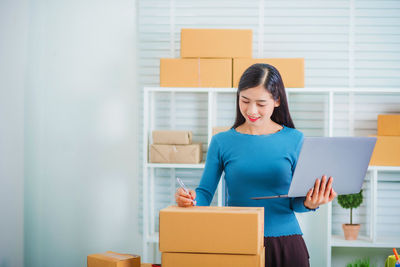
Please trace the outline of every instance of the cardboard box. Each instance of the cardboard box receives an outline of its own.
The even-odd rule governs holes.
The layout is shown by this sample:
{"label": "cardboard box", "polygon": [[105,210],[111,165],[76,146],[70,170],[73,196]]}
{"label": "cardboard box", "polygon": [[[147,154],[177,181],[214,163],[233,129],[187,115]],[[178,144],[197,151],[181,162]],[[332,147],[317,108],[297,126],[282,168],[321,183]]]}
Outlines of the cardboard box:
{"label": "cardboard box", "polygon": [[252,58],[252,30],[244,29],[181,29],[181,57],[184,58]]}
{"label": "cardboard box", "polygon": [[142,262],[141,267],[152,267],[152,264],[148,263],[143,263]]}
{"label": "cardboard box", "polygon": [[107,253],[92,254],[87,256],[87,266],[90,267],[140,267],[141,265],[140,256],[136,255],[126,254],[122,254],[110,251],[105,252]]}
{"label": "cardboard box", "polygon": [[206,267],[204,266],[211,267],[265,267],[265,253],[264,248],[259,255],[254,255],[227,254],[209,254],[187,253],[162,253],[162,266],[165,267]]}
{"label": "cardboard box", "polygon": [[400,136],[400,114],[381,114],[379,115],[378,116],[378,136]]}
{"label": "cardboard box", "polygon": [[160,229],[159,244],[160,252],[212,253],[233,254],[260,254],[264,245],[264,208],[260,207],[194,207],[186,208],[171,206],[160,211],[159,220]]}
{"label": "cardboard box", "polygon": [[216,126],[218,127],[213,127],[212,130],[212,135],[214,135],[218,133],[227,131],[231,129],[231,126]]}
{"label": "cardboard box", "polygon": [[177,163],[196,164],[202,162],[202,147],[200,143],[188,145],[162,145],[152,144],[150,148],[150,163]]}
{"label": "cardboard box", "polygon": [[183,145],[192,144],[192,132],[190,131],[183,131],[163,130],[156,130],[152,132],[153,144],[174,144]]}
{"label": "cardboard box", "polygon": [[289,88],[292,87],[297,88],[304,87],[304,58],[265,58],[261,59],[233,59],[233,87],[237,88],[241,77],[245,70],[252,65],[258,63],[264,63],[269,64],[277,68],[283,80],[285,88]]}
{"label": "cardboard box", "polygon": [[377,141],[370,161],[370,165],[383,166],[400,166],[400,136],[374,136],[377,137]]}
{"label": "cardboard box", "polygon": [[184,59],[162,58],[160,61],[160,87],[203,87],[226,88],[232,87],[232,59]]}

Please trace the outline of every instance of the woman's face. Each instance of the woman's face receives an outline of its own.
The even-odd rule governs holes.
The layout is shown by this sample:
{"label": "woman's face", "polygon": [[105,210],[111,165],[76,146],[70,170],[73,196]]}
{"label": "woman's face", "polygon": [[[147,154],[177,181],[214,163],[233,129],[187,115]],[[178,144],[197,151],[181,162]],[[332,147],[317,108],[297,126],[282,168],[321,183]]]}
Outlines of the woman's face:
{"label": "woman's face", "polygon": [[279,107],[279,101],[274,101],[274,100],[270,92],[267,91],[262,85],[244,90],[239,93],[239,106],[241,114],[243,115],[249,125],[260,126],[270,123],[270,119],[275,107]]}

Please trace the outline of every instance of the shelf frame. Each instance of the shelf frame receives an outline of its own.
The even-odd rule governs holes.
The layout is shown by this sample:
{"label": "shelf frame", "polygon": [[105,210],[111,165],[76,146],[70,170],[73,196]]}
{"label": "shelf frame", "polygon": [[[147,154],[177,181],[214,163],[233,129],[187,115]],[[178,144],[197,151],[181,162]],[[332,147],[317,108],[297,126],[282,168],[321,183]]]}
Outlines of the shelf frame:
{"label": "shelf frame", "polygon": [[[173,169],[172,174],[177,169],[201,169],[205,167],[205,163],[195,164],[165,164],[151,163],[147,162],[148,156],[148,146],[150,139],[149,133],[154,129],[154,95],[158,92],[167,92],[171,93],[171,101],[174,101],[176,93],[206,93],[208,96],[208,118],[207,123],[208,145],[210,144],[212,135],[212,128],[216,122],[216,112],[218,103],[217,99],[219,93],[237,93],[237,88],[192,88],[170,87],[144,87],[143,126],[143,175],[142,179],[143,191],[142,203],[143,221],[143,260],[150,262],[148,245],[154,243],[158,243],[158,234],[154,228],[154,191],[150,192],[154,186],[154,170],[157,168],[164,168]],[[371,228],[369,232],[371,238],[370,242],[351,242],[338,239],[332,235],[332,204],[328,203],[328,214],[326,219],[328,225],[326,250],[327,256],[327,266],[331,267],[331,262],[332,248],[337,247],[400,247],[400,243],[392,242],[379,242],[376,235],[377,191],[378,171],[400,171],[400,167],[386,166],[371,166],[367,169],[373,172],[371,184],[372,194]],[[328,95],[328,120],[327,129],[325,136],[334,136],[334,98],[337,93],[347,93],[349,96],[349,130],[350,136],[353,136],[354,130],[354,94],[377,94],[396,93],[400,94],[400,88],[354,88],[344,87],[312,88],[286,88],[286,92],[289,100],[290,93],[322,93]],[[218,188],[218,205],[221,206],[224,200],[222,195],[223,187],[221,178]],[[174,107],[171,106],[171,117],[175,114]],[[171,183],[174,178],[171,173]],[[170,125],[174,125],[173,118]],[[149,185],[148,177],[150,177],[150,187]],[[149,230],[149,223],[151,227]]]}

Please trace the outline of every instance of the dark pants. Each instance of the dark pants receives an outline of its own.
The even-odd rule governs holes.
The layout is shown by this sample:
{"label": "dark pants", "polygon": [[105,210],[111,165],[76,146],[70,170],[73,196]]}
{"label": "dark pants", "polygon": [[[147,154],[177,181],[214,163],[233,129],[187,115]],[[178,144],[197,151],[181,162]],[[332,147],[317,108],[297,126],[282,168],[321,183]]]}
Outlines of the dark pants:
{"label": "dark pants", "polygon": [[301,235],[289,235],[291,236],[269,237],[264,237],[265,255],[265,267],[284,267],[288,266],[305,267],[309,267],[309,256],[307,248],[305,243]]}

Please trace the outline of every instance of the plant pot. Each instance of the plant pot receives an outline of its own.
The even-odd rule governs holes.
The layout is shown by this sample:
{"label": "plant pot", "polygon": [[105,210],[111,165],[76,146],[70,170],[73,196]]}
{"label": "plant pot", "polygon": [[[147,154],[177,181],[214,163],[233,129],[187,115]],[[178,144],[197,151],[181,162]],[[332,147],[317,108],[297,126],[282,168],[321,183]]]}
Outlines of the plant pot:
{"label": "plant pot", "polygon": [[355,240],[357,239],[360,228],[360,224],[342,224],[343,232],[344,230],[344,235],[346,240]]}

